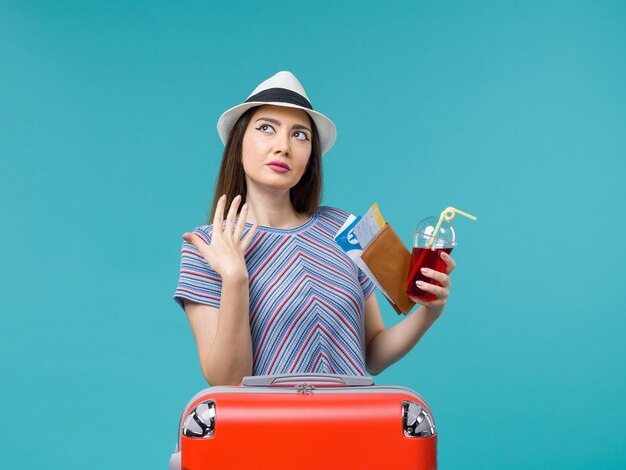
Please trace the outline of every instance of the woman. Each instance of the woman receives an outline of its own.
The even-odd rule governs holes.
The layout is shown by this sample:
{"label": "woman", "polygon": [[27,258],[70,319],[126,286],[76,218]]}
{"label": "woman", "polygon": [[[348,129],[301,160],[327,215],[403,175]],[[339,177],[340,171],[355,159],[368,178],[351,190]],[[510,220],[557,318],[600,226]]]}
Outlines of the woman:
{"label": "woman", "polygon": [[322,186],[321,157],[334,143],[336,132],[333,122],[313,109],[300,83],[290,72],[280,72],[259,85],[245,102],[225,112],[218,122],[218,131],[225,147],[215,193],[210,225],[203,225],[183,235],[180,278],[174,298],[185,310],[196,341],[203,375],[211,385],[238,384],[247,375],[311,372],[363,375],[367,372],[376,375],[408,353],[443,311],[450,289],[449,275],[456,265],[450,255],[441,254],[448,266],[446,274],[428,270],[423,274],[440,282],[441,286],[420,283],[419,288],[437,295],[437,300],[423,304],[418,310],[391,328],[384,328],[373,284],[332,239],[349,214],[337,208],[319,206]]}

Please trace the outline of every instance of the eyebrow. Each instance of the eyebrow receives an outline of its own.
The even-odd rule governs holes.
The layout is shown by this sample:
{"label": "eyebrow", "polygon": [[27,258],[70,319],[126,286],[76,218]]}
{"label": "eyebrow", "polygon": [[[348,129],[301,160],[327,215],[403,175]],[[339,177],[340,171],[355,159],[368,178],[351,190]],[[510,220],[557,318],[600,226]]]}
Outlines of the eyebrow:
{"label": "eyebrow", "polygon": [[[257,122],[261,120],[264,120],[276,125],[278,126],[282,125],[280,121],[273,118],[265,117],[261,117],[254,122]],[[310,128],[301,124],[294,124],[291,129],[302,129],[307,130],[311,132]]]}

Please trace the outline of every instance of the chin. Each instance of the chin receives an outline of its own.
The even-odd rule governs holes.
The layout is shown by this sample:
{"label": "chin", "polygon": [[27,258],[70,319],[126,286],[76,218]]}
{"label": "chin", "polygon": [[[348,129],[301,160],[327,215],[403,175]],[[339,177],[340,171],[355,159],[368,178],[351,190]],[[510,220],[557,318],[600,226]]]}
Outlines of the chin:
{"label": "chin", "polygon": [[248,184],[253,184],[257,186],[269,189],[276,190],[289,190],[297,184],[299,180],[297,181],[283,179],[283,181],[277,181],[278,178],[265,178],[258,180],[252,180],[251,178]]}

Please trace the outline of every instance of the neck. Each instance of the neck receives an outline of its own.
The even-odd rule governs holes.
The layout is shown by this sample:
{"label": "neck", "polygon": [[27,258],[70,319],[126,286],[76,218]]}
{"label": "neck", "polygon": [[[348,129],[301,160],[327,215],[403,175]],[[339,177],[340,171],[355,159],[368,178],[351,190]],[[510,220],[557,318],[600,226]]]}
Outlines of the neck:
{"label": "neck", "polygon": [[269,188],[259,188],[252,184],[248,184],[246,202],[249,208],[246,222],[269,227],[286,229],[298,227],[304,223],[310,218],[306,213],[297,213],[291,203],[289,196],[289,190],[277,190]]}

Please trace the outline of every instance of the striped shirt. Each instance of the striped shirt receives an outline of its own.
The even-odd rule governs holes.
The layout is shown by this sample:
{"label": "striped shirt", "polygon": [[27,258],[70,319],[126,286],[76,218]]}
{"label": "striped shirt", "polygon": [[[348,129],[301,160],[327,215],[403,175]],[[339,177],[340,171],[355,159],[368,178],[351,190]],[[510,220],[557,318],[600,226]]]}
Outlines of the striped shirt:
{"label": "striped shirt", "polygon": [[[245,260],[249,276],[249,314],[253,351],[253,375],[315,372],[354,375],[365,375],[365,349],[364,300],[374,291],[375,285],[353,262],[333,239],[349,214],[337,208],[323,206],[318,209],[305,224],[289,230],[260,226],[245,254]],[[183,299],[215,307],[220,307],[221,276],[212,269],[193,245],[184,242],[182,247],[180,275],[174,298],[183,308]],[[210,244],[213,225],[203,225],[193,230]],[[251,228],[252,224],[246,224],[244,235]]]}

